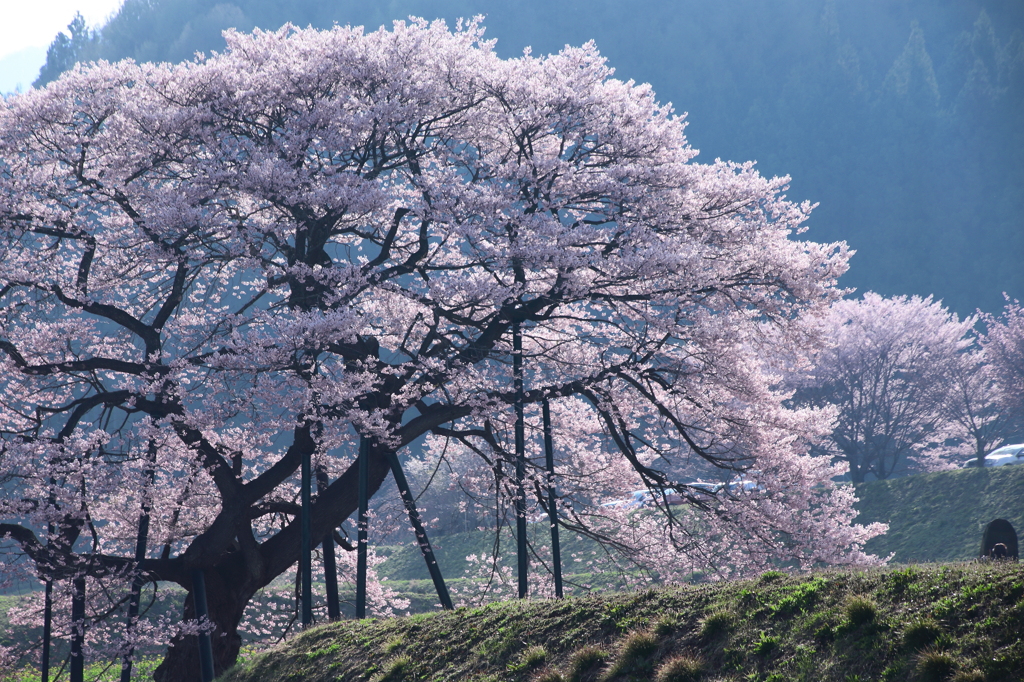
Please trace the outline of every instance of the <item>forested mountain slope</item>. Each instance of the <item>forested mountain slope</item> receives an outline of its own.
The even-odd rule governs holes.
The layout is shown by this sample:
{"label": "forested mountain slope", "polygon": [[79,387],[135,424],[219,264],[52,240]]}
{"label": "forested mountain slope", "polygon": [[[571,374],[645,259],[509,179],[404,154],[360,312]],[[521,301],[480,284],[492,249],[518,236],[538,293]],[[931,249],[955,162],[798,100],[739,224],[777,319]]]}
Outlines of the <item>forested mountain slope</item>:
{"label": "forested mountain slope", "polygon": [[222,47],[221,29],[276,28],[285,22],[326,27],[336,22],[365,25],[369,30],[412,15],[455,21],[481,12],[502,56],[518,55],[526,45],[541,54],[594,39],[622,78],[652,83],[661,101],[672,101],[679,112],[689,112],[689,136],[704,158],[757,159],[763,173],[793,175],[791,197],[821,202],[812,220],[810,237],[818,241],[847,240],[858,252],[844,284],[885,294],[933,294],[961,313],[1001,308],[1003,291],[1019,299],[1024,293],[1024,224],[1024,131],[1019,112],[1024,110],[1024,4],[1010,0],[966,0],[962,2],[793,0],[765,3],[747,0],[707,3],[696,0],[652,0],[643,3],[522,0],[513,4],[487,0],[397,0],[375,3],[312,0],[278,3],[265,0],[127,0],[122,10],[96,35],[80,37],[73,50],[54,50],[42,81],[79,59],[181,60]]}

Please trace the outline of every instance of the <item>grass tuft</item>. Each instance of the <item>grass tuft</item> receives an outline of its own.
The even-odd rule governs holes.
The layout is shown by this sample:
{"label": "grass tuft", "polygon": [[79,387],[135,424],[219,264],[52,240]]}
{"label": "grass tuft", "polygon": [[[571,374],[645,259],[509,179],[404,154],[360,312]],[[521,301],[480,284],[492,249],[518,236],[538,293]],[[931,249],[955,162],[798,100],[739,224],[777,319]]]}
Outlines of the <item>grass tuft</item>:
{"label": "grass tuft", "polygon": [[930,618],[922,618],[911,623],[904,632],[903,639],[905,646],[912,650],[919,650],[931,646],[938,638],[943,633],[938,623]]}
{"label": "grass tuft", "polygon": [[609,658],[608,652],[594,645],[589,645],[575,652],[570,659],[569,669],[567,678],[568,682],[592,682],[598,679],[600,671]]}
{"label": "grass tuft", "polygon": [[649,657],[658,649],[658,639],[652,632],[644,631],[638,631],[629,634],[623,642],[620,657],[626,660],[637,660]]}
{"label": "grass tuft", "polygon": [[680,625],[678,618],[673,615],[665,615],[656,622],[653,630],[656,635],[663,637],[670,635],[678,629]]}
{"label": "grass tuft", "polygon": [[700,658],[684,655],[680,655],[668,659],[659,667],[655,678],[655,682],[697,682],[704,676],[705,664]]}
{"label": "grass tuft", "polygon": [[409,655],[404,655],[392,659],[386,664],[383,672],[378,676],[372,677],[372,682],[403,682],[409,678],[415,663]]}
{"label": "grass tuft", "polygon": [[786,573],[776,570],[768,570],[761,574],[760,579],[761,583],[777,583],[786,577]]}
{"label": "grass tuft", "polygon": [[961,671],[956,673],[952,678],[952,682],[984,682],[985,678],[983,672],[976,670],[971,670],[969,671]]}
{"label": "grass tuft", "polygon": [[716,639],[732,631],[734,624],[734,619],[731,613],[723,611],[717,611],[710,614],[704,618],[701,624],[701,635],[708,640]]}
{"label": "grass tuft", "polygon": [[634,631],[625,637],[620,648],[619,656],[605,675],[603,679],[610,680],[624,674],[650,673],[654,666],[653,656],[657,652],[659,645],[657,637],[651,631]]}
{"label": "grass tuft", "polygon": [[754,643],[753,652],[758,655],[763,657],[767,657],[778,648],[780,642],[778,637],[769,635],[765,632],[761,632],[757,641]]}
{"label": "grass tuft", "polygon": [[531,669],[539,667],[546,661],[547,655],[546,649],[542,646],[532,646],[525,651],[522,655],[521,660],[522,665],[527,669]]}
{"label": "grass tuft", "polygon": [[396,650],[402,647],[405,643],[405,638],[401,635],[397,635],[387,641],[384,646],[384,652],[389,655],[394,654]]}
{"label": "grass tuft", "polygon": [[859,626],[874,622],[877,614],[877,606],[873,601],[864,597],[856,596],[849,599],[846,605],[846,616],[850,624],[854,626]]}
{"label": "grass tuft", "polygon": [[956,660],[947,653],[934,650],[925,650],[918,656],[916,668],[917,679],[923,682],[943,682],[951,677],[957,667]]}

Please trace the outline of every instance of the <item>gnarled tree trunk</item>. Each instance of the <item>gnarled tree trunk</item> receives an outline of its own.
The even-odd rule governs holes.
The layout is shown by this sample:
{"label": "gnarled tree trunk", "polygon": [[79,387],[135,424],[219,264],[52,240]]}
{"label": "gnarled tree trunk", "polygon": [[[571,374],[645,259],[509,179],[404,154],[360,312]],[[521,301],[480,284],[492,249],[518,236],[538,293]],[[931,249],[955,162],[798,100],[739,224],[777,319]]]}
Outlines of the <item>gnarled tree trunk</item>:
{"label": "gnarled tree trunk", "polygon": [[[238,627],[247,604],[259,588],[256,582],[244,580],[236,561],[229,560],[214,568],[206,570],[205,576],[209,618],[216,628],[211,634],[215,675],[220,676],[236,662],[241,646],[241,638],[238,632]],[[178,635],[172,639],[164,659],[154,673],[154,681],[159,682],[179,682],[199,679],[200,667],[198,639],[196,635]],[[196,620],[194,590],[190,589],[184,604],[183,620]]]}

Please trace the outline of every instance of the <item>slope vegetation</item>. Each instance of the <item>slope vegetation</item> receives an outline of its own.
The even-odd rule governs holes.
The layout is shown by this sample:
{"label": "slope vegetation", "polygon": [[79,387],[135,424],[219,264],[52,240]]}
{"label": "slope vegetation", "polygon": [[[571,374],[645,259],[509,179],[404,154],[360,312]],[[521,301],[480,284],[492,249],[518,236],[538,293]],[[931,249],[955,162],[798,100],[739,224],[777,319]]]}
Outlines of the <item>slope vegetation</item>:
{"label": "slope vegetation", "polygon": [[[866,483],[857,487],[859,523],[883,522],[889,524],[889,532],[870,541],[867,546],[869,552],[882,557],[893,555],[892,563],[909,563],[971,560],[978,556],[983,528],[995,518],[1006,518],[1021,534],[1024,529],[1024,465],[984,469],[961,469]],[[431,537],[438,561],[447,579],[459,579],[467,555],[490,555],[494,548],[495,538],[492,531],[472,531]],[[418,546],[382,547],[380,552],[389,558],[378,567],[378,573],[401,589],[429,580]],[[597,548],[591,542],[563,532],[563,557],[588,554]],[[530,524],[528,539],[532,546],[547,549],[550,545],[547,523]],[[505,552],[513,552],[514,540],[507,532],[500,539]]]}
{"label": "slope vegetation", "polygon": [[313,628],[287,644],[251,658],[223,677],[223,682],[314,682],[427,680],[556,682],[560,680],[765,681],[947,680],[989,682],[1018,680],[1024,665],[1024,571],[1018,563],[896,567],[865,572],[827,571],[797,578],[771,571],[754,580],[545,601],[505,602],[478,608],[384,620],[346,621]]}
{"label": "slope vegetation", "polygon": [[883,557],[893,554],[893,562],[904,563],[970,560],[978,556],[984,526],[996,518],[1008,519],[1020,535],[1024,529],[1024,465],[982,469],[963,469],[867,483],[857,487],[859,516],[857,523],[880,521],[890,524],[889,533],[869,541],[867,548],[870,552]]}

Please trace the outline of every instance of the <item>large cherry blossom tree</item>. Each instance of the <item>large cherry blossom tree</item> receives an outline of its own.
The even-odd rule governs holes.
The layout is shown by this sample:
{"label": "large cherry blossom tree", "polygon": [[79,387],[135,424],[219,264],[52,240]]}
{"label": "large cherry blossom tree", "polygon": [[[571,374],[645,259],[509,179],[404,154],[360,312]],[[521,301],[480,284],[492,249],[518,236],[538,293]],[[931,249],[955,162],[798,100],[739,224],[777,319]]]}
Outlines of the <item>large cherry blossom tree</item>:
{"label": "large cherry blossom tree", "polygon": [[[803,323],[833,302],[847,258],[846,246],[798,240],[811,207],[785,200],[786,178],[762,178],[749,163],[696,163],[681,120],[645,86],[616,80],[592,44],[540,58],[499,59],[475,22],[457,28],[417,21],[368,34],[355,27],[228,34],[226,52],[179,65],[119,63],[78,67],[54,83],[4,101],[0,110],[0,426],[4,472],[1,533],[32,570],[42,580],[131,581],[140,515],[148,509],[150,545],[142,569],[145,580],[175,582],[189,592],[183,619],[193,619],[191,569],[205,569],[217,671],[231,665],[239,651],[238,625],[251,598],[298,560],[297,473],[305,453],[331,477],[311,506],[314,538],[341,524],[357,508],[355,443],[368,439],[370,491],[377,491],[390,473],[387,457],[426,435],[475,451],[498,477],[507,469],[513,402],[512,331],[521,328],[527,415],[549,399],[565,442],[580,443],[562,457],[561,494],[604,476],[604,490],[677,487],[687,510],[658,516],[661,535],[630,530],[618,539],[620,548],[697,568],[742,571],[784,561],[796,566],[873,561],[860,548],[879,528],[853,526],[852,496],[830,482],[842,469],[808,453],[808,444],[829,427],[830,412],[787,408],[764,359],[782,343],[791,354],[814,345],[813,326]],[[683,486],[686,471],[701,468],[758,477],[758,487],[745,495]],[[189,630],[175,634],[156,680],[186,680],[199,668]],[[593,517],[573,509],[562,522],[585,531]],[[600,504],[599,491],[587,491],[579,504]]]}

